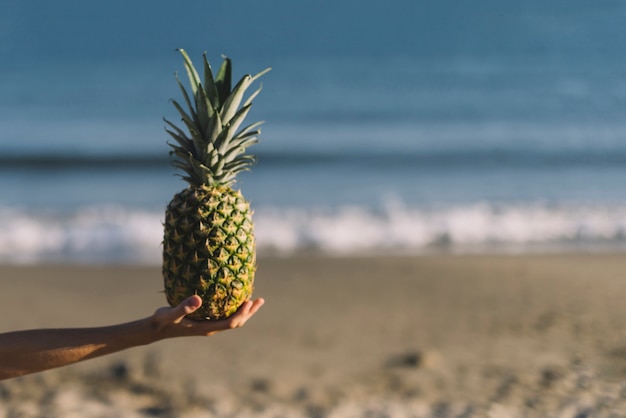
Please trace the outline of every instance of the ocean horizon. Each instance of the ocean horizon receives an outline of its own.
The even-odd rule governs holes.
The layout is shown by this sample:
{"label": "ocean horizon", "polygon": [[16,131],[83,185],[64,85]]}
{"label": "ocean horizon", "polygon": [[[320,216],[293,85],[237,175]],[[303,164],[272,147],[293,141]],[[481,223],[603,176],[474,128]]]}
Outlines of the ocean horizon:
{"label": "ocean horizon", "polygon": [[[256,99],[249,121],[264,120],[260,144],[249,149],[259,161],[236,185],[252,203],[260,253],[286,255],[307,251],[349,256],[388,255],[511,253],[574,251],[622,251],[626,250],[626,60],[617,41],[626,33],[619,17],[626,15],[626,5],[613,1],[588,2],[459,2],[393,1],[389,3],[348,1],[333,5],[334,14],[307,4],[241,1],[226,5],[199,4],[196,17],[170,10],[159,0],[145,15],[143,24],[116,12],[128,6],[116,1],[105,8],[62,0],[54,4],[10,1],[0,6],[0,216],[0,263],[160,263],[163,212],[170,198],[185,185],[169,162],[164,118],[178,121],[170,99],[179,99],[174,73],[185,74],[177,47],[184,47],[196,63],[204,51],[215,68],[224,52],[233,59],[235,77],[274,67],[262,80],[263,90]],[[207,26],[202,17],[211,15],[213,25]]]}

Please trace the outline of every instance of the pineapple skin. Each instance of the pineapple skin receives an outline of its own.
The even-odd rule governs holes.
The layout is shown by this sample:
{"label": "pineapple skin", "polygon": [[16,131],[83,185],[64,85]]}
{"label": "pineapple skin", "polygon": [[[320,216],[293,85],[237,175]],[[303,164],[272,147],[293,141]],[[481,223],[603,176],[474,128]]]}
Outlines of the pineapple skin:
{"label": "pineapple skin", "polygon": [[188,187],[175,195],[166,209],[164,228],[163,253],[163,273],[165,293],[168,303],[172,306],[176,306],[189,296],[196,294],[202,298],[202,307],[186,317],[196,320],[214,320],[228,318],[252,295],[256,268],[255,241],[250,204],[245,199],[241,193],[227,186],[215,186],[201,185]]}

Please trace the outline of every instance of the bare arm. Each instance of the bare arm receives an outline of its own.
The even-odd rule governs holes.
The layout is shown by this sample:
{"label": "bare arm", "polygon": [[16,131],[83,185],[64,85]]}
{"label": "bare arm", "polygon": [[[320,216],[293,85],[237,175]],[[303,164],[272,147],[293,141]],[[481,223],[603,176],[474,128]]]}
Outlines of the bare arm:
{"label": "bare arm", "polygon": [[244,303],[237,313],[225,320],[213,321],[191,321],[184,317],[199,308],[202,302],[198,296],[192,296],[173,308],[160,308],[152,316],[132,322],[111,326],[92,328],[48,329],[19,331],[0,334],[0,380],[59,367],[123,350],[132,347],[149,344],[163,339],[187,336],[209,336],[218,332],[243,326],[258,310],[264,303],[264,299],[258,299]]}

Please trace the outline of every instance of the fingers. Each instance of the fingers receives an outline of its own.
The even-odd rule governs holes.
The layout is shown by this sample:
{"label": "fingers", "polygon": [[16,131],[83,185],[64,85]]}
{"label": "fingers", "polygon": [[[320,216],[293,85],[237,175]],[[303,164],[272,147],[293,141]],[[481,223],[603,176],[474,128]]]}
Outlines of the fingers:
{"label": "fingers", "polygon": [[238,310],[235,314],[226,319],[218,320],[198,321],[186,319],[185,316],[196,310],[202,305],[202,301],[199,296],[195,295],[187,298],[177,306],[173,308],[163,308],[156,313],[161,312],[161,320],[156,322],[160,324],[159,329],[163,329],[166,325],[169,330],[170,334],[164,338],[169,338],[177,336],[183,336],[202,335],[206,336],[213,335],[221,331],[242,327],[261,307],[266,301],[262,298],[246,301]]}
{"label": "fingers", "polygon": [[184,300],[178,305],[174,307],[162,307],[156,310],[149,319],[151,325],[157,334],[157,339],[169,338],[171,337],[178,336],[178,333],[170,331],[179,327],[179,324],[184,321],[185,316],[194,311],[200,306],[202,302],[200,298],[195,295]]}
{"label": "fingers", "polygon": [[198,295],[193,295],[183,300],[179,305],[171,309],[172,320],[176,323],[180,322],[185,316],[197,310],[202,304],[202,300]]}
{"label": "fingers", "polygon": [[265,302],[263,298],[259,298],[255,300],[249,300],[245,302],[241,306],[236,314],[238,316],[241,318],[248,318],[255,314],[264,303]]}
{"label": "fingers", "polygon": [[179,306],[183,306],[182,307],[184,311],[184,315],[187,315],[197,310],[202,304],[202,299],[197,295],[192,295],[184,300]]}
{"label": "fingers", "polygon": [[251,302],[251,303],[250,307],[248,311],[248,315],[251,316],[253,315],[264,305],[265,301],[262,297],[257,299]]}
{"label": "fingers", "polygon": [[244,302],[237,312],[230,318],[230,327],[235,328],[243,326],[261,307],[265,302],[264,298],[259,298],[252,301],[248,301]]}
{"label": "fingers", "polygon": [[202,300],[198,295],[194,295],[187,298],[176,307],[168,308],[161,308],[156,311],[150,319],[152,326],[157,334],[155,340],[185,336],[202,335],[206,336],[213,335],[218,332],[243,326],[261,307],[266,301],[262,298],[246,301],[233,316],[222,320],[196,321],[184,318],[185,316],[197,310],[202,304]]}

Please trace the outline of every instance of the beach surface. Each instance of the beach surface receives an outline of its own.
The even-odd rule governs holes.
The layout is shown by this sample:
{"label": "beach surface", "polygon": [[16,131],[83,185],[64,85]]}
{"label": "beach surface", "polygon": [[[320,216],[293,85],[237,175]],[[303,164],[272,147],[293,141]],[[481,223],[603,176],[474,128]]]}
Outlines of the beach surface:
{"label": "beach surface", "polygon": [[[318,255],[260,258],[255,295],[266,298],[266,306],[243,328],[208,338],[195,337],[161,342],[56,370],[0,382],[0,416],[39,417],[248,417],[520,417],[524,416],[593,417],[626,417],[626,257],[622,254],[527,255],[335,258]],[[130,321],[148,315],[164,304],[159,267],[65,266],[0,266],[0,301],[4,315],[0,316],[0,332],[29,328],[98,326]]]}

